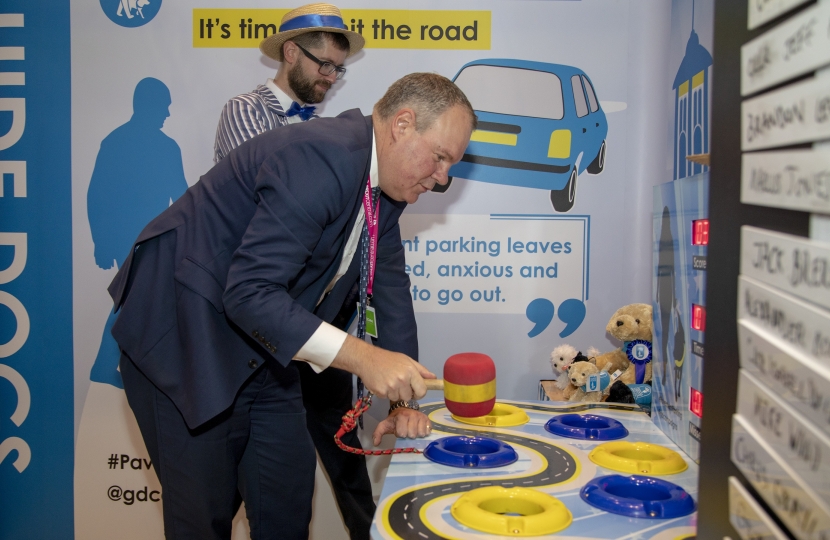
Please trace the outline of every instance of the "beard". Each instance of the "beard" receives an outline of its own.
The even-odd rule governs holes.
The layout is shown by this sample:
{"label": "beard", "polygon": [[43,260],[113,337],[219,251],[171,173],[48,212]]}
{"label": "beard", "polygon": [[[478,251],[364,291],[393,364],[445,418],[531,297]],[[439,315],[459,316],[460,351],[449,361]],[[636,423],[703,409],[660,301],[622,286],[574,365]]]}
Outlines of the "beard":
{"label": "beard", "polygon": [[[306,77],[299,62],[288,71],[288,83],[290,88],[301,102],[308,104],[313,104],[320,103],[324,98],[327,91],[331,86],[330,81],[323,79],[313,79]],[[324,86],[326,90],[319,90],[316,86],[318,84]]]}

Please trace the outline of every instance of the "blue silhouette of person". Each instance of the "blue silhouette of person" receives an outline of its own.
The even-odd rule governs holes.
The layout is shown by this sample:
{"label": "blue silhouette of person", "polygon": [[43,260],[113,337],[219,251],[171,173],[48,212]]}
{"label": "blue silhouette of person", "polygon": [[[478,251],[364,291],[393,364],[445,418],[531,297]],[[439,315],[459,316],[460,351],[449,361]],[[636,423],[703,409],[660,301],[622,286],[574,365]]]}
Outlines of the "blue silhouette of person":
{"label": "blue silhouette of person", "polygon": [[[176,142],[161,131],[172,103],[169,90],[163,82],[154,78],[143,78],[136,86],[133,97],[133,114],[129,121],[112,131],[101,143],[87,194],[88,217],[94,245],[94,255],[97,266],[106,269],[122,265],[133,243],[143,228],[182,194],[188,187],[185,179],[180,148]],[[90,374],[90,380],[124,389],[118,366],[120,352],[110,330],[117,316],[111,312],[104,329],[100,347]]]}

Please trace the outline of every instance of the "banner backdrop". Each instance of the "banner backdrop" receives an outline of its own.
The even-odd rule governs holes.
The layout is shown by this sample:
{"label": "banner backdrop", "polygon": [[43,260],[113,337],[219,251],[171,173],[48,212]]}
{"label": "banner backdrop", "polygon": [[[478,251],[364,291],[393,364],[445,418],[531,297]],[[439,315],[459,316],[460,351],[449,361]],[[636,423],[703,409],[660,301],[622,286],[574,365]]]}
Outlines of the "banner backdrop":
{"label": "banner backdrop", "polygon": [[70,35],[68,2],[54,2],[48,10],[26,0],[5,0],[0,7],[0,487],[0,538],[72,538],[72,507],[73,434],[72,421],[72,243],[70,217]]}
{"label": "banner backdrop", "polygon": [[[223,103],[274,76],[279,64],[263,56],[256,47],[293,5],[251,0],[243,4],[223,0],[82,0],[37,6],[13,0],[3,3],[0,25],[0,62],[0,143],[13,140],[22,117],[13,99],[27,99],[24,137],[0,148],[2,224],[0,238],[0,366],[3,422],[0,452],[0,537],[71,537],[84,538],[161,538],[160,487],[121,388],[117,348],[109,333],[113,320],[107,287],[138,231],[211,167],[216,124]],[[421,362],[440,375],[445,358],[459,351],[489,353],[498,365],[497,395],[510,399],[535,398],[538,379],[551,377],[549,353],[558,343],[609,350],[619,346],[605,335],[604,326],[617,307],[650,298],[650,186],[665,181],[666,127],[672,112],[665,104],[671,5],[661,1],[611,0],[557,1],[484,0],[364,1],[338,1],[348,25],[367,39],[367,47],[348,61],[346,77],[332,88],[318,112],[327,117],[358,106],[366,115],[391,82],[412,71],[433,71],[458,80],[482,121],[446,193],[427,193],[404,213],[401,224],[419,330]],[[61,533],[32,533],[47,524],[35,512],[37,500],[50,500],[49,519]],[[32,412],[20,413],[29,391]]]}

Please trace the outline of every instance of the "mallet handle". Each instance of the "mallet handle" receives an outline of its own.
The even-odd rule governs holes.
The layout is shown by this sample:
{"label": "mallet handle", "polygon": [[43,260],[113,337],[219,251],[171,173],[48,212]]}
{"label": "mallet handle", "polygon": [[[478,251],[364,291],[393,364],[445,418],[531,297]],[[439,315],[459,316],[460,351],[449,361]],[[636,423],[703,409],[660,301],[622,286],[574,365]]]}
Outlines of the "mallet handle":
{"label": "mallet handle", "polygon": [[424,379],[428,391],[429,390],[436,390],[443,391],[444,387],[444,380],[440,379]]}

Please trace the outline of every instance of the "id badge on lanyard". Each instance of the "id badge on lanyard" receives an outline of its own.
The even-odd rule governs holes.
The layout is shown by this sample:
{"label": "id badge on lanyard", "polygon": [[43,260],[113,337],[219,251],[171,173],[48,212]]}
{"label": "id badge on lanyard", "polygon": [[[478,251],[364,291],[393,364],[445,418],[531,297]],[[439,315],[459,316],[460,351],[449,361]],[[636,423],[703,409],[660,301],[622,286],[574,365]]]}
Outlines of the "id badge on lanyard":
{"label": "id badge on lanyard", "polygon": [[372,299],[373,285],[376,266],[377,252],[377,246],[379,234],[379,214],[380,196],[373,208],[372,194],[371,179],[368,178],[363,200],[364,211],[368,234],[367,242],[368,258],[368,265],[367,288],[366,293],[367,297],[366,316],[366,334],[376,338],[378,337],[377,321],[375,309],[369,305]]}

